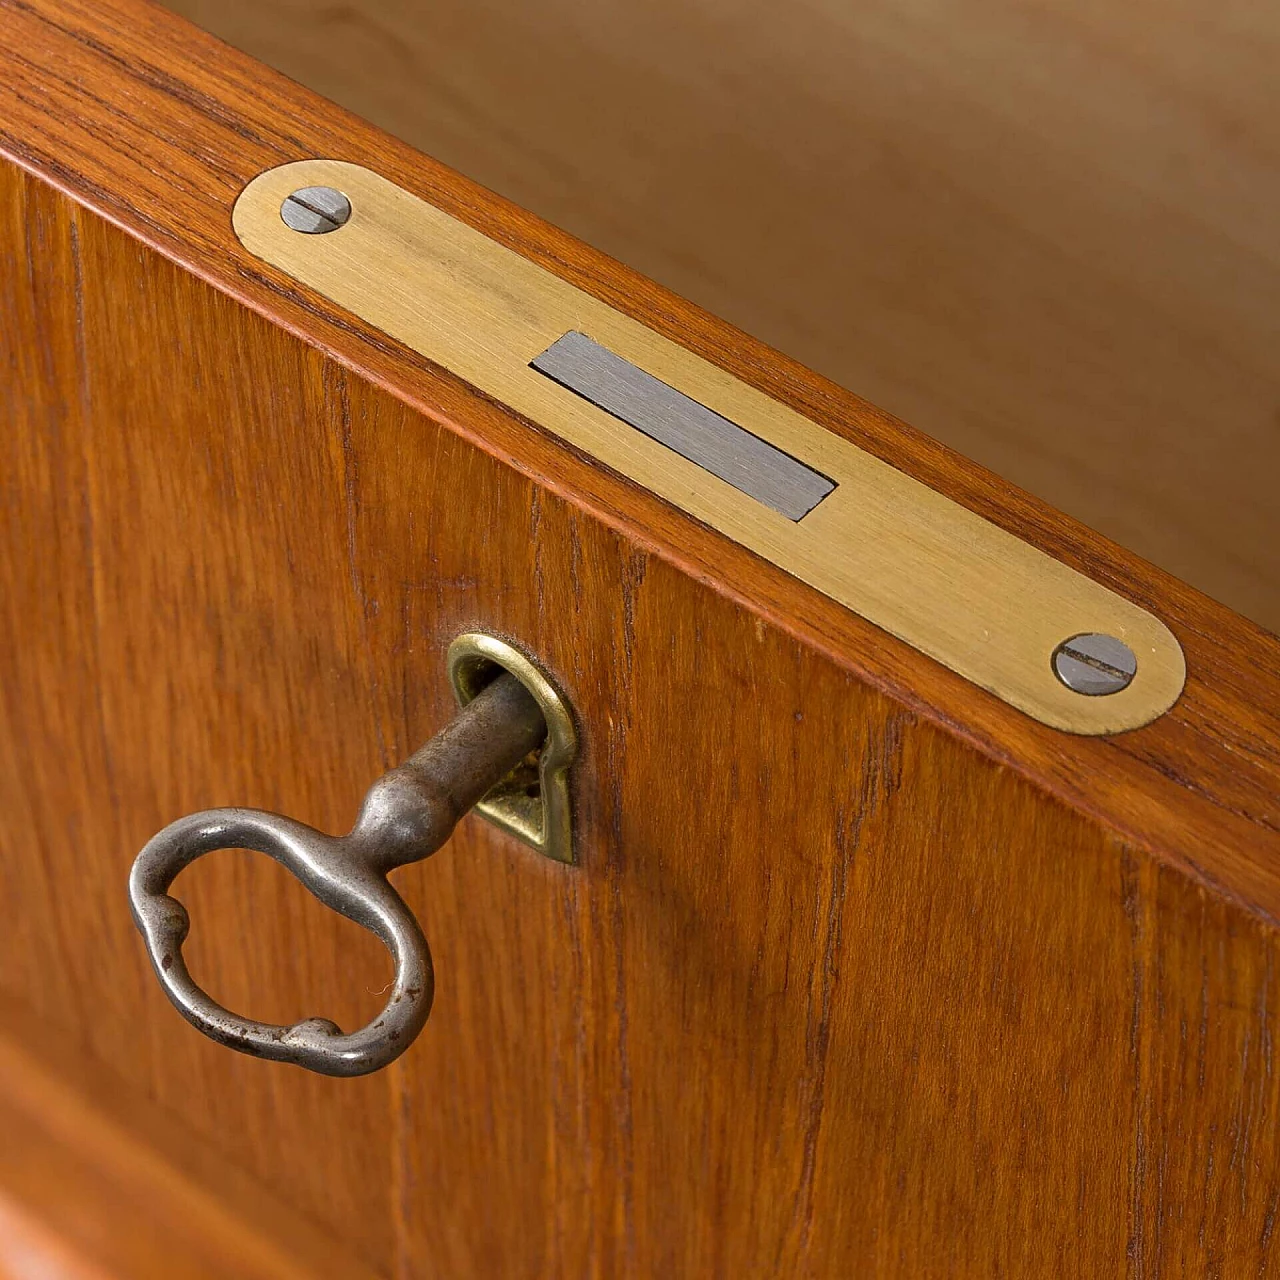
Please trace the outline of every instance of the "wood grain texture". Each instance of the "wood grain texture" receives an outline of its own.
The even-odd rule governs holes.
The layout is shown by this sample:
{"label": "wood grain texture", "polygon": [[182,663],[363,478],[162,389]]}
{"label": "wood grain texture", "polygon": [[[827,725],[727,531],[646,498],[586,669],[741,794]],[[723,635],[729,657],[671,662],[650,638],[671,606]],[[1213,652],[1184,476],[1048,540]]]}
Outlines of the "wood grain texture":
{"label": "wood grain texture", "polygon": [[1272,212],[1280,202],[1280,23],[1274,7],[1248,0],[1113,4],[1072,0],[869,3],[799,0],[777,7],[737,0],[550,0],[533,7],[510,0],[356,0],[336,7],[303,0],[168,0],[174,10],[862,394],[1264,624],[1280,631],[1280,510],[1272,480],[1280,469],[1280,234]]}
{"label": "wood grain texture", "polygon": [[[0,5],[0,291],[8,429],[0,439],[0,895],[20,907],[0,942],[0,986],[241,1169],[384,1276],[1266,1274],[1280,1189],[1273,967],[1280,899],[1280,642],[772,352],[148,6],[10,1]],[[1190,683],[1177,708],[1148,728],[1105,741],[1073,740],[1030,721],[660,502],[590,464],[457,380],[256,264],[235,243],[228,212],[244,181],[269,165],[317,153],[358,159],[1154,611],[1172,625],[1188,655]],[[432,940],[439,984],[431,1024],[405,1060],[367,1080],[329,1081],[238,1057],[200,1040],[163,1001],[127,915],[124,875],[142,840],[177,813],[230,801],[276,808],[331,831],[345,828],[366,785],[450,714],[443,647],[475,626],[510,635],[541,656],[579,712],[584,754],[575,781],[581,866],[553,866],[470,820],[445,852],[397,877]],[[375,1008],[386,967],[362,932],[319,910],[266,859],[228,855],[192,869],[178,887],[193,911],[192,968],[229,1005],[270,1020],[321,1012],[349,1025]]]}
{"label": "wood grain texture", "polygon": [[[1280,823],[1274,778],[1280,754],[1280,641],[836,386],[580,243],[153,7],[58,4],[48,10],[17,0],[0,8],[0,29],[11,74],[0,86],[5,124],[0,143],[20,164],[53,182],[228,295],[294,330],[363,376],[387,383],[399,398],[635,541],[734,597],[910,707],[962,732],[980,749],[1249,906],[1280,918]],[[1148,608],[1172,627],[1189,659],[1189,690],[1173,711],[1141,731],[1066,749],[1060,734],[1038,728],[852,615],[580,458],[399,345],[386,340],[247,257],[229,234],[230,209],[244,184],[265,167],[316,154],[354,157],[793,408]]]}
{"label": "wood grain texture", "polygon": [[146,1101],[96,1066],[77,1061],[79,1045],[54,1035],[9,1001],[0,1001],[6,1033],[0,1037],[0,1275],[5,1280],[148,1280],[165,1276],[190,1280],[302,1280],[319,1277],[346,1280],[373,1280],[373,1274],[314,1224],[303,1221],[233,1168],[209,1158],[189,1132],[159,1119]]}

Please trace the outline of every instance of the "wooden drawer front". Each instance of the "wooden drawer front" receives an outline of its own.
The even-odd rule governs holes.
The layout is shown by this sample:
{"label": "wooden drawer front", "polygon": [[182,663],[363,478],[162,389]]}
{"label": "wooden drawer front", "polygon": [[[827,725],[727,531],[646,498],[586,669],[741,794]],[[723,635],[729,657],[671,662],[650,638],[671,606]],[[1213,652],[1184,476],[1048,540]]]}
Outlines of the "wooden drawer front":
{"label": "wooden drawer front", "polygon": [[[0,990],[24,1016],[68,1036],[93,1072],[116,1078],[218,1159],[382,1276],[772,1276],[1200,1273],[1224,1257],[1248,1275],[1267,1267],[1278,1175],[1273,925],[1280,903],[1280,642],[862,403],[156,9],[121,0],[0,4],[0,314],[3,318],[0,548]],[[255,173],[312,154],[356,159],[1164,619],[1187,653],[1188,688],[1171,711],[1133,733],[1082,739],[1037,723],[250,256],[232,234],[229,209]],[[364,789],[452,714],[443,653],[454,635],[477,628],[512,638],[547,666],[576,710],[583,752],[572,779],[578,866],[556,865],[471,817],[444,851],[395,879],[432,938],[436,1007],[418,1044],[385,1072],[335,1081],[228,1053],[187,1028],[153,982],[123,891],[131,859],[151,833],[181,813],[229,802],[283,811],[327,831],[347,830]],[[204,860],[180,884],[197,926],[187,947],[195,973],[226,1004],[269,1021],[322,1013],[352,1027],[378,1007],[388,962],[368,934],[317,906],[271,861],[242,851]]]}

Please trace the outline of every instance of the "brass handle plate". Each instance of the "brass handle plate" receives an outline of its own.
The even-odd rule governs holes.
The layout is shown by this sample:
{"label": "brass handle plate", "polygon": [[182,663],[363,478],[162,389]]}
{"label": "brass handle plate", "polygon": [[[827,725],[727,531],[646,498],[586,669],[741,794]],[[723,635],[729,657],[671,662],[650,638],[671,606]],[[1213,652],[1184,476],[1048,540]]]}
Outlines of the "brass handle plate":
{"label": "brass handle plate", "polygon": [[[1136,728],[1165,712],[1179,696],[1185,680],[1184,654],[1169,628],[1151,613],[965,508],[368,169],[338,160],[305,160],[260,173],[242,192],[232,213],[235,232],[248,250],[572,444],[1033,717],[1071,733],[1102,734]],[[833,485],[810,509],[771,504],[699,462],[539,371],[558,342],[575,333]],[[1115,637],[1137,656],[1137,674],[1123,689],[1108,697],[1083,697],[1056,676],[1052,658],[1064,639],[1093,632]],[[295,189],[330,187],[349,204],[351,215],[327,234],[299,234],[282,219],[281,208]]]}

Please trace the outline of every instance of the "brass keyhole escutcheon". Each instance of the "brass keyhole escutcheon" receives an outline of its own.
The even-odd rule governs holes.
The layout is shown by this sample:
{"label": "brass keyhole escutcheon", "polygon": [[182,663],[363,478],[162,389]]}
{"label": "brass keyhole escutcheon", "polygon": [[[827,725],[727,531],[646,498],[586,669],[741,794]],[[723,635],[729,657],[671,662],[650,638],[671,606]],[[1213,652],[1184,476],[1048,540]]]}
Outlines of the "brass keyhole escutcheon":
{"label": "brass keyhole escutcheon", "polygon": [[460,707],[465,707],[503,671],[515,677],[536,700],[547,724],[547,739],[476,805],[475,812],[551,859],[566,863],[574,863],[568,772],[577,752],[577,735],[569,707],[544,673],[524,654],[502,639],[483,633],[466,633],[453,640],[446,655],[448,676]]}

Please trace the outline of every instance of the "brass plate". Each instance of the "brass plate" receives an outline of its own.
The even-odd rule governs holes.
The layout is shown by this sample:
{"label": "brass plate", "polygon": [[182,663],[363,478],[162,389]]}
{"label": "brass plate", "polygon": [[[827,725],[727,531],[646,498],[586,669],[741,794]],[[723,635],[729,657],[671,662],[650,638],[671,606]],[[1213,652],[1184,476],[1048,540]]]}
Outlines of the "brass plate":
{"label": "brass plate", "polygon": [[[1111,733],[1145,725],[1174,704],[1186,680],[1183,653],[1169,629],[1153,615],[378,175],[360,166],[328,159],[290,163],[259,175],[243,191],[232,214],[235,232],[249,251],[584,451],[1040,721],[1081,735]],[[789,519],[529,367],[556,340],[574,329],[835,482],[837,487],[800,521]],[[1065,638],[1087,632],[1111,633],[1138,655],[1138,674],[1125,690],[1106,697],[1081,696],[1059,683],[1051,668],[1052,651]],[[337,187],[352,202],[353,214],[341,229],[321,236],[295,233],[281,221],[280,206],[290,191],[313,184]]]}

